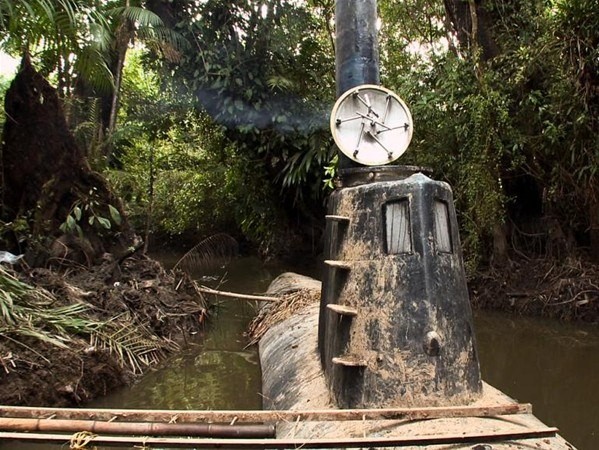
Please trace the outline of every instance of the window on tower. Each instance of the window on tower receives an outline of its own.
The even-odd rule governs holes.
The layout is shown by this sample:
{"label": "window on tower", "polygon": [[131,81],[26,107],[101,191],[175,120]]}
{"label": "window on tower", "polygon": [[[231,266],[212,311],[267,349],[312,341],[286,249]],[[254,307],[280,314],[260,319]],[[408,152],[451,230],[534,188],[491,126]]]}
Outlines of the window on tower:
{"label": "window on tower", "polygon": [[435,200],[434,205],[434,239],[437,252],[446,253],[452,253],[452,246],[450,229],[448,204],[444,201],[440,200]]}
{"label": "window on tower", "polygon": [[385,251],[389,254],[399,254],[412,253],[412,241],[409,206],[409,200],[406,198],[389,202],[384,205],[385,231],[386,237],[385,241],[386,245]]}

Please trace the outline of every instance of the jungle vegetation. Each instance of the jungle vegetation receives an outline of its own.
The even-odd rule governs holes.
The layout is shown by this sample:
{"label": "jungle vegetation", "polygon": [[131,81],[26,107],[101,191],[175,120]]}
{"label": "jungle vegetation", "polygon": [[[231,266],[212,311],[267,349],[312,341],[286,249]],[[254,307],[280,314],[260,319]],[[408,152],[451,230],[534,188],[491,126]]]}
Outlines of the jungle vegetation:
{"label": "jungle vegetation", "polygon": [[[27,53],[37,71],[52,82],[62,103],[69,128],[92,169],[103,173],[124,203],[124,211],[139,234],[198,237],[225,230],[244,237],[269,255],[319,246],[325,198],[332,186],[336,160],[326,118],[334,101],[334,1],[164,0],[0,0],[1,49],[18,58]],[[379,0],[382,83],[402,96],[413,112],[415,132],[411,148],[399,163],[431,166],[437,179],[447,180],[453,188],[462,229],[462,240],[469,269],[503,264],[514,255],[563,257],[572,254],[599,256],[599,10],[593,0],[500,0]],[[8,211],[3,203],[3,225],[24,248],[32,233],[27,210]],[[73,204],[59,209],[62,223],[78,222]],[[114,223],[108,207],[97,216]]]}

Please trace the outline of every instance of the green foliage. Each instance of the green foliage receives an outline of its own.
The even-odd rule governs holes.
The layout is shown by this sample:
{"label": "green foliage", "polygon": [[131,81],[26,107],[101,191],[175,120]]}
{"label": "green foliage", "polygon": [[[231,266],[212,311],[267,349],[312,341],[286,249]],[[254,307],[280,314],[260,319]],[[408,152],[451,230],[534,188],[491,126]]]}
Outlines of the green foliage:
{"label": "green foliage", "polygon": [[[331,159],[331,142],[327,125],[328,112],[333,102],[333,56],[328,21],[332,5],[314,5],[278,0],[261,4],[212,0],[178,11],[180,20],[178,30],[195,44],[182,54],[181,63],[174,67],[175,83],[185,83],[185,88],[195,96],[203,108],[224,130],[224,135],[231,144],[232,157],[248,165],[240,170],[251,173],[237,176],[255,186],[255,197],[241,206],[244,211],[250,210],[255,219],[246,217],[243,222],[244,230],[256,227],[265,213],[264,203],[279,203],[284,200],[300,208],[311,208],[322,201],[322,166]],[[275,221],[274,216],[284,216],[286,212],[279,209],[267,218]],[[272,223],[263,223],[264,231],[272,228]],[[264,234],[256,229],[258,235]]]}
{"label": "green foliage", "polygon": [[[285,204],[318,201],[322,198],[322,167],[330,158],[330,139],[323,126],[327,122],[325,108],[314,99],[303,99],[289,92],[295,85],[288,76],[265,74],[256,64],[250,68],[261,80],[263,93],[232,79],[232,84],[247,94],[252,90],[252,98],[264,102],[261,112],[246,100],[221,99],[233,113],[226,120],[239,120],[237,125],[222,125],[223,116],[212,117],[205,112],[196,112],[197,99],[183,92],[176,83],[179,78],[164,86],[148,63],[138,52],[133,52],[128,59],[124,74],[120,127],[116,135],[116,150],[121,170],[113,171],[111,178],[123,194],[138,227],[151,221],[151,229],[172,234],[188,232],[205,235],[228,229],[237,229],[264,248],[272,248],[278,232],[285,229],[285,207],[280,198],[291,199]],[[238,107],[251,113],[248,121],[241,121],[233,110]],[[302,109],[296,116],[286,106]],[[244,81],[255,77],[244,72]],[[189,70],[187,65],[180,65],[179,70]]]}
{"label": "green foliage", "polygon": [[[105,2],[88,21],[80,21],[94,2],[81,0],[30,0],[23,2],[0,0],[0,28],[10,34],[4,48],[18,49],[17,26],[24,30],[31,48],[40,48],[38,60],[51,68],[63,63],[62,73],[86,73],[84,69],[64,66],[66,51],[73,52],[73,36],[91,53],[75,52],[85,67],[95,53],[113,47],[117,25],[127,19],[138,24],[137,36],[147,41],[147,49],[133,54],[125,69],[119,126],[112,137],[117,163],[111,177],[123,194],[138,225],[172,233],[194,231],[207,236],[228,226],[240,228],[247,236],[271,248],[276,247],[294,214],[306,219],[321,206],[326,189],[331,189],[336,167],[326,119],[334,99],[332,27],[333,2],[276,0],[260,3],[223,0],[169,3],[169,23],[177,22],[171,30],[163,27],[159,17],[144,10],[140,1],[125,9],[120,1]],[[594,0],[535,0],[528,2],[479,2],[477,25],[498,49],[498,56],[488,59],[483,47],[490,43],[459,39],[446,8],[456,0],[379,0],[382,23],[380,39],[383,83],[406,99],[416,121],[412,147],[401,162],[432,166],[436,177],[449,181],[454,189],[467,254],[471,268],[491,259],[497,229],[532,217],[522,204],[523,190],[520,179],[532,180],[538,196],[537,226],[543,226],[543,217],[555,216],[566,233],[581,236],[580,243],[587,242],[594,220],[589,210],[599,203],[599,49],[599,11]],[[78,136],[87,143],[98,141],[92,125],[98,114],[78,122]],[[60,49],[47,24],[59,23],[68,37]]]}
{"label": "green foliage", "polygon": [[[504,224],[537,221],[537,233],[545,233],[543,217],[553,216],[566,233],[583,235],[590,225],[589,206],[597,197],[597,169],[599,165],[598,114],[597,77],[599,13],[593,1],[583,0],[574,1],[487,3],[488,31],[501,51],[500,55],[488,61],[482,61],[476,45],[462,47],[448,26],[442,2],[423,0],[410,0],[405,2],[383,1],[380,6],[386,35],[382,42],[385,82],[406,98],[415,119],[415,132],[411,149],[402,161],[432,166],[437,176],[449,181],[454,189],[469,267],[474,268],[492,256],[496,229]],[[523,209],[522,197],[538,195],[538,212]],[[524,178],[531,179],[539,194],[524,191],[518,181]]]}
{"label": "green foliage", "polygon": [[155,48],[174,53],[187,44],[177,33],[165,28],[160,17],[139,5],[134,4],[125,6],[123,1],[71,0],[27,0],[23,1],[9,0],[0,0],[0,28],[7,37],[0,42],[2,49],[12,54],[20,56],[25,52],[31,53],[45,76],[55,72],[60,93],[67,96],[73,93],[76,83],[81,83],[81,79],[94,88],[99,94],[109,92],[113,87],[112,53],[115,49],[119,25],[126,20],[135,25],[140,40],[147,42]]}
{"label": "green foliage", "polygon": [[0,108],[0,129],[3,129],[6,118],[6,115],[4,107],[4,100],[6,92],[10,85],[10,80],[6,77],[4,75],[0,75],[0,101],[2,106]]}
{"label": "green foliage", "polygon": [[[166,136],[146,141],[142,135],[121,149],[120,162],[124,170],[112,171],[110,177],[129,209],[130,216],[139,229],[143,229],[149,214],[154,230],[170,234],[180,234],[185,232],[216,231],[213,227],[227,221],[226,195],[223,191],[224,181],[222,170],[210,155],[201,147],[204,143],[204,137],[199,130],[190,130],[172,129]],[[191,112],[187,120],[195,120]]]}
{"label": "green foliage", "polygon": [[[240,228],[253,239],[271,248],[277,231],[286,229],[286,216],[298,210],[309,211],[323,202],[322,166],[331,159],[331,142],[327,128],[327,113],[333,101],[333,54],[330,24],[333,2],[314,1],[304,4],[279,0],[261,5],[220,0],[185,5],[173,4],[179,20],[177,28],[165,29],[159,16],[143,8],[143,2],[131,2],[131,7],[118,0],[97,4],[92,0],[30,0],[22,3],[4,0],[11,8],[4,26],[10,32],[5,48],[17,53],[26,45],[46,74],[56,70],[59,89],[68,100],[67,109],[79,143],[87,148],[93,167],[103,170],[107,164],[105,147],[114,148],[115,169],[110,176],[124,194],[136,225],[170,233],[197,232],[208,235],[224,225]],[[119,126],[106,135],[98,124],[106,121],[106,101],[73,98],[71,94],[106,95],[96,85],[89,91],[89,80],[94,78],[94,61],[99,62],[119,87],[114,54],[122,45],[128,21],[135,24],[131,35],[143,40],[154,59],[150,63],[164,68],[165,79],[161,81],[137,53],[127,64],[123,78]],[[80,224],[74,207],[62,227],[75,233]],[[76,85],[81,92],[73,91],[79,76],[86,82]],[[16,33],[17,29],[24,29],[23,40]],[[198,103],[207,114],[196,112]]]}
{"label": "green foliage", "polygon": [[278,250],[278,240],[282,236],[285,224],[282,214],[282,209],[272,202],[276,195],[274,183],[265,181],[269,179],[268,169],[263,162],[249,159],[249,155],[236,155],[228,172],[225,181],[227,191],[231,193],[235,222],[240,226],[241,230],[250,241],[260,244],[261,250],[266,254]]}
{"label": "green foliage", "polygon": [[94,228],[100,232],[111,229],[113,224],[119,226],[122,222],[122,218],[117,208],[109,204],[104,204],[98,199],[97,190],[94,188],[89,191],[88,195],[85,199],[77,201],[72,207],[65,220],[59,227],[63,233],[77,234],[78,236],[83,237],[84,233],[82,226],[86,227],[88,226]]}
{"label": "green foliage", "polygon": [[[592,204],[599,202],[599,31],[599,11],[595,2],[591,1],[576,0],[571,2],[555,1],[547,25],[557,40],[556,45],[557,54],[552,55],[558,70],[552,73],[550,88],[548,94],[550,100],[544,113],[543,130],[549,141],[548,146],[552,156],[558,156],[562,171],[552,171],[552,193],[559,193],[559,197],[551,200],[558,202],[562,198],[578,200],[579,206],[588,210]],[[584,216],[584,211],[577,211],[576,217]]]}
{"label": "green foliage", "polygon": [[27,53],[33,55],[44,75],[56,72],[57,81],[62,94],[68,94],[74,85],[74,81],[79,75],[99,89],[108,89],[112,84],[112,76],[106,64],[105,56],[107,36],[109,32],[109,25],[101,8],[93,0],[27,0],[23,1],[0,0],[0,28],[6,36],[1,45],[2,49],[17,56]]}
{"label": "green foliage", "polygon": [[115,154],[118,158],[118,168],[110,171],[109,177],[126,204],[129,215],[139,231],[147,227],[154,231],[175,235],[186,233],[205,235],[214,233],[234,223],[230,194],[226,189],[226,174],[229,158],[221,128],[215,125],[206,114],[196,112],[188,96],[176,96],[169,88],[162,88],[155,72],[143,64],[141,52],[134,51],[129,53],[124,72],[122,105],[120,121],[121,125],[115,137]]}
{"label": "green foliage", "polygon": [[83,98],[72,96],[72,97],[63,99],[68,120],[70,124],[71,131],[76,140],[78,147],[87,152],[87,158],[91,166],[99,170],[106,164],[101,151],[103,143],[101,124],[101,103],[100,98],[94,97]]}
{"label": "green foliage", "polygon": [[324,167],[324,179],[323,181],[325,190],[330,191],[334,189],[334,181],[337,176],[339,157],[336,153],[330,161],[329,164]]}
{"label": "green foliage", "polygon": [[501,184],[502,161],[509,156],[513,135],[512,125],[510,119],[510,99],[497,87],[493,72],[487,72],[478,78],[472,68],[471,62],[447,53],[432,60],[432,67],[423,67],[419,73],[412,72],[411,77],[402,76],[400,91],[406,96],[416,122],[411,149],[401,161],[433,167],[437,178],[447,179],[452,185],[463,231],[465,251],[469,266],[475,267],[488,250],[488,246],[495,226],[502,223],[506,199]]}

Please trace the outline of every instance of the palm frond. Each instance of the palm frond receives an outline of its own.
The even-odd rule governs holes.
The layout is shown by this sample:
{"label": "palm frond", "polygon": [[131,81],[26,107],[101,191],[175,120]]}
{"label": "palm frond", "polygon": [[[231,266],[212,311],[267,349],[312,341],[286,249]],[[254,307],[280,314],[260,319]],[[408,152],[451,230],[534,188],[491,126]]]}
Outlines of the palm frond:
{"label": "palm frond", "polygon": [[105,16],[99,15],[96,13],[91,13],[97,16],[93,18],[89,25],[90,33],[93,38],[93,43],[100,53],[105,53],[109,52],[113,41],[113,36],[110,29],[110,25]]}
{"label": "palm frond", "polygon": [[143,373],[143,366],[152,365],[164,357],[166,353],[173,351],[178,347],[176,343],[167,339],[160,339],[153,335],[146,326],[142,324],[128,313],[125,313],[100,326],[90,337],[91,345],[106,349],[111,353],[117,356],[122,365],[128,366],[133,373]]}
{"label": "palm frond", "polygon": [[104,58],[105,55],[99,49],[94,46],[89,45],[81,49],[75,62],[75,70],[79,73],[94,87],[101,92],[110,92],[114,85],[113,76]]}
{"label": "palm frond", "polygon": [[14,12],[14,6],[12,2],[13,1],[5,0],[1,0],[0,3],[0,24],[4,24],[4,21],[11,16]]}
{"label": "palm frond", "polygon": [[11,325],[15,323],[15,319],[13,313],[13,309],[14,301],[11,293],[3,290],[0,293],[0,317],[1,321],[5,324]]}
{"label": "palm frond", "polygon": [[37,289],[20,281],[0,265],[0,336],[25,347],[30,348],[20,337],[33,338],[60,348],[69,348],[79,337],[88,337],[92,345],[107,350],[116,356],[120,364],[135,373],[142,373],[144,367],[154,363],[178,347],[172,340],[157,337],[146,326],[129,313],[124,313],[105,322],[93,319],[89,314],[93,307],[83,302],[51,307],[57,303],[57,299],[49,292],[42,289]]}
{"label": "palm frond", "polygon": [[78,20],[77,15],[79,9],[79,5],[73,0],[57,0],[56,3],[60,6],[60,10],[66,15],[70,24],[76,24]]}
{"label": "palm frond", "polygon": [[239,248],[238,243],[234,238],[225,233],[220,233],[208,237],[196,245],[179,259],[172,270],[179,268],[186,272],[210,270],[227,263],[235,256],[237,256]]}
{"label": "palm frond", "polygon": [[55,13],[53,20],[53,24],[61,35],[65,37],[70,40],[76,39],[77,33],[77,23],[72,21],[73,19],[70,14],[70,11],[60,10]]}
{"label": "palm frond", "polygon": [[[49,21],[51,21],[55,14],[55,10],[53,2],[49,0],[37,0],[34,5],[30,5],[29,2],[25,1],[22,3],[28,11],[31,16],[38,14],[43,18]],[[40,14],[41,11],[45,14]]]}
{"label": "palm frond", "polygon": [[52,335],[40,330],[33,328],[25,327],[21,327],[18,334],[22,336],[26,336],[31,337],[36,339],[50,344],[63,349],[67,349],[70,347],[66,344],[70,341],[61,336],[56,335]]}
{"label": "palm frond", "polygon": [[163,26],[157,27],[142,27],[137,31],[138,38],[151,46],[156,44],[153,43],[158,43],[159,45],[163,45],[167,44],[177,50],[185,49],[189,47],[189,42],[179,33]]}
{"label": "palm frond", "polygon": [[131,6],[127,7],[123,7],[113,8],[110,12],[111,15],[124,18],[133,22],[139,26],[142,27],[152,26],[159,27],[164,25],[162,19],[155,13],[147,9],[140,7]]}
{"label": "palm frond", "polygon": [[14,325],[17,321],[17,316],[15,313],[15,304],[18,299],[28,294],[33,288],[27,284],[23,283],[18,280],[0,265],[0,310],[2,322],[6,325]]}
{"label": "palm frond", "polygon": [[82,303],[77,303],[50,309],[41,309],[35,310],[34,319],[34,323],[40,327],[48,328],[56,334],[65,336],[71,333],[88,333],[96,327],[98,323],[82,315],[91,309],[90,305]]}

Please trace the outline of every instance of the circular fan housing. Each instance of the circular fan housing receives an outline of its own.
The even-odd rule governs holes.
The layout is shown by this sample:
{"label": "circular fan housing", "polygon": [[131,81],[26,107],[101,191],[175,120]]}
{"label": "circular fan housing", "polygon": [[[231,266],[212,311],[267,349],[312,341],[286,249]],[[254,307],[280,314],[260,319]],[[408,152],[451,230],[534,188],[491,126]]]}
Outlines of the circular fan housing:
{"label": "circular fan housing", "polygon": [[361,85],[349,90],[339,97],[332,110],[330,124],[333,137],[338,147],[347,157],[356,162],[368,166],[383,165],[393,162],[405,152],[411,140],[413,129],[412,117],[408,108],[400,97],[388,89],[375,85]]}

